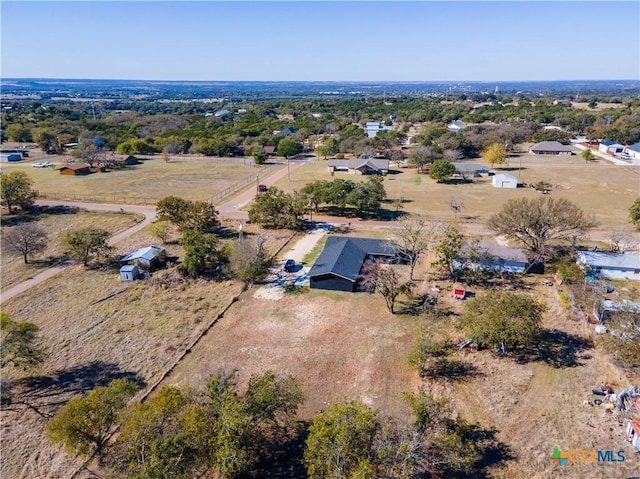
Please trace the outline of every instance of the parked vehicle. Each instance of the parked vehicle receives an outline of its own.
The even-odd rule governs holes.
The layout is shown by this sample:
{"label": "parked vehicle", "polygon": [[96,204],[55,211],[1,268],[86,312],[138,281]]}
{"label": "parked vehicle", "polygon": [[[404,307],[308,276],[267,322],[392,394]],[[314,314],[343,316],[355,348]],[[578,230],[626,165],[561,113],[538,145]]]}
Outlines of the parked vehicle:
{"label": "parked vehicle", "polygon": [[292,272],[295,268],[295,261],[292,259],[287,259],[283,268],[285,272]]}
{"label": "parked vehicle", "polygon": [[257,187],[257,191],[260,192],[262,192],[267,191],[268,187],[267,186],[263,184],[259,184]]}

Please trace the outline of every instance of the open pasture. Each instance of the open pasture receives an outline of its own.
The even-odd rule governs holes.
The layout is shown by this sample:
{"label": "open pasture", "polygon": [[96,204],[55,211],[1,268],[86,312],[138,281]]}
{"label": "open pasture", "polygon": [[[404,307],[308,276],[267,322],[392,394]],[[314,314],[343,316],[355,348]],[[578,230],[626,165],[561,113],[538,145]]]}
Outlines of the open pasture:
{"label": "open pasture", "polygon": [[[640,193],[640,168],[634,167],[615,166],[603,160],[586,164],[580,156],[561,157],[521,154],[510,158],[509,165],[498,165],[493,169],[498,173],[506,173],[518,178],[520,183],[534,184],[542,181],[551,184],[551,196],[566,198],[575,203],[586,212],[594,215],[601,227],[628,225],[628,209]],[[389,202],[382,206],[387,209],[395,210],[397,206],[391,202],[402,198],[401,212],[426,214],[435,219],[450,220],[455,217],[449,205],[452,198],[465,205],[457,217],[462,220],[483,223],[490,214],[497,212],[508,199],[524,197],[535,198],[542,194],[531,188],[503,189],[493,187],[489,176],[484,175],[480,178],[471,178],[469,182],[455,182],[448,184],[439,184],[424,174],[417,174],[415,168],[392,168],[384,183]],[[287,191],[299,190],[307,183],[318,179],[329,180],[340,178],[363,181],[368,177],[350,173],[336,172],[332,177],[324,160],[315,160],[291,171],[291,179],[283,178],[275,185]],[[481,159],[473,160],[480,163]]]}
{"label": "open pasture", "polygon": [[[62,175],[54,168],[32,168],[32,161],[13,164],[3,164],[3,170],[8,171],[22,170],[26,172],[34,182],[34,189],[47,196],[58,198],[108,202],[153,204],[164,197],[170,195],[178,196],[188,200],[200,200],[205,201],[218,193],[263,171],[267,167],[254,165],[252,160],[239,158],[179,157],[172,157],[169,162],[164,162],[161,157],[156,156],[151,159],[146,159],[140,164],[127,167],[121,170],[113,170],[103,173],[94,173],[84,176],[70,176]],[[63,156],[47,158],[59,167],[64,165]]]}

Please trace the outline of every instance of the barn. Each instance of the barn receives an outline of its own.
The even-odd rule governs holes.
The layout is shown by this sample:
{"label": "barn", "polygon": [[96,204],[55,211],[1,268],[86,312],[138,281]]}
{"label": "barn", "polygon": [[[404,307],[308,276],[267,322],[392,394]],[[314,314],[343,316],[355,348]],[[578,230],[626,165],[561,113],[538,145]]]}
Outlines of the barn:
{"label": "barn", "polygon": [[499,188],[517,188],[518,182],[516,178],[510,175],[504,174],[497,174],[492,177],[492,183],[494,187]]}
{"label": "barn", "polygon": [[91,172],[89,164],[79,163],[74,163],[76,164],[71,164],[61,167],[59,171],[61,175],[68,175],[77,176],[86,175]]}
{"label": "barn", "polygon": [[339,236],[329,236],[322,252],[309,272],[310,288],[352,292],[357,289],[359,275],[365,260],[370,259],[384,258],[389,259],[395,256],[395,251],[388,241],[375,239]]}

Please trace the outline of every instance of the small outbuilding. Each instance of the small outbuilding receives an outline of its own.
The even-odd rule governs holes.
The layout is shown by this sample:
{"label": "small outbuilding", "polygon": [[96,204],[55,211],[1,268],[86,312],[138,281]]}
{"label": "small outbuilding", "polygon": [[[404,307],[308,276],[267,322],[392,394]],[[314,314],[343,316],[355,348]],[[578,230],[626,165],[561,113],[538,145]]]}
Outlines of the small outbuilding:
{"label": "small outbuilding", "polygon": [[89,165],[84,163],[71,163],[60,168],[59,170],[61,175],[80,176],[90,174],[91,170]]}
{"label": "small outbuilding", "polygon": [[492,177],[492,183],[494,187],[499,188],[517,188],[518,182],[516,178],[510,175],[504,174],[497,174]]}
{"label": "small outbuilding", "polygon": [[640,423],[636,421],[628,421],[626,433],[627,439],[629,441],[636,452],[640,452]]}
{"label": "small outbuilding", "polygon": [[455,120],[447,125],[447,128],[449,131],[456,132],[456,133],[462,130],[467,128],[467,125],[463,122],[459,120]]}
{"label": "small outbuilding", "polygon": [[630,158],[635,159],[640,159],[640,142],[639,142],[626,147],[625,147],[624,151]]}
{"label": "small outbuilding", "polygon": [[571,155],[573,154],[571,149],[557,141],[544,141],[539,143],[535,144],[529,148],[529,153],[537,155]]}
{"label": "small outbuilding", "polygon": [[3,162],[7,162],[18,161],[22,160],[22,155],[17,153],[1,153],[0,156],[0,161]]}
{"label": "small outbuilding", "polygon": [[119,271],[121,280],[127,282],[133,281],[138,277],[139,273],[138,266],[134,264],[132,265],[125,265],[121,267]]}

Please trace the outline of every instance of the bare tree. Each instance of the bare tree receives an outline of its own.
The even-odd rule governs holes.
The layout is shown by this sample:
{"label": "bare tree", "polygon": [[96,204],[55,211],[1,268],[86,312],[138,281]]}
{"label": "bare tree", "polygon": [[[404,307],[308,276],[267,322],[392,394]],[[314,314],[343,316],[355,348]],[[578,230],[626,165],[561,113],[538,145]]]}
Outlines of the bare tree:
{"label": "bare tree", "polygon": [[23,256],[24,262],[27,265],[29,256],[41,252],[45,250],[47,246],[47,235],[45,231],[35,225],[29,224],[21,224],[10,229],[3,234],[3,241],[5,245],[10,251]]}
{"label": "bare tree", "polygon": [[400,294],[407,293],[410,289],[409,284],[402,282],[400,276],[396,270],[391,266],[374,261],[366,265],[362,277],[363,285],[382,295],[385,300],[388,310],[394,315],[394,307],[396,299]]}
{"label": "bare tree", "polygon": [[105,154],[103,153],[102,149],[97,146],[94,142],[90,141],[86,141],[81,144],[73,151],[72,155],[77,158],[82,160],[88,164],[93,168],[96,164],[101,163],[104,159]]}
{"label": "bare tree", "polygon": [[251,283],[265,274],[267,270],[267,256],[264,248],[265,238],[261,236],[250,238],[239,238],[236,242],[229,257],[229,267],[236,277],[247,283]]}
{"label": "bare tree", "polygon": [[463,152],[458,149],[445,149],[443,153],[443,158],[448,161],[453,162],[459,161],[460,160],[464,158]]}
{"label": "bare tree", "polygon": [[549,240],[556,239],[569,239],[582,237],[588,230],[596,225],[596,221],[567,199],[544,196],[536,199],[519,198],[510,200],[503,206],[502,210],[489,218],[488,226],[496,232],[517,240],[529,249],[534,258],[534,262],[543,262],[546,254],[546,246]]}
{"label": "bare tree", "polygon": [[615,253],[624,253],[627,249],[632,249],[638,245],[638,241],[633,233],[627,228],[623,226],[615,229],[611,230],[609,238],[611,251]]}
{"label": "bare tree", "polygon": [[452,196],[449,200],[448,204],[454,213],[454,218],[458,219],[457,218],[458,213],[465,207],[464,203],[460,202],[456,198]]}
{"label": "bare tree", "polygon": [[414,270],[419,258],[429,247],[436,232],[437,228],[434,224],[429,222],[426,217],[419,215],[412,215],[397,223],[399,227],[395,230],[396,242],[394,246],[397,258],[404,262],[408,263],[410,267],[409,282],[413,281]]}
{"label": "bare tree", "polygon": [[417,167],[419,173],[423,171],[424,167],[432,163],[436,160],[439,156],[435,149],[429,146],[421,146],[414,149],[410,156],[410,162],[412,165]]}

